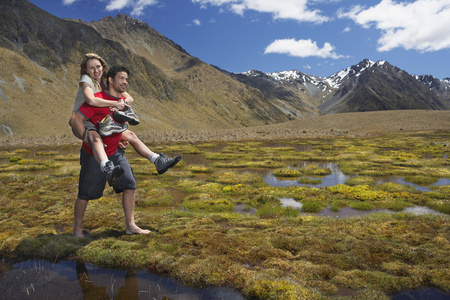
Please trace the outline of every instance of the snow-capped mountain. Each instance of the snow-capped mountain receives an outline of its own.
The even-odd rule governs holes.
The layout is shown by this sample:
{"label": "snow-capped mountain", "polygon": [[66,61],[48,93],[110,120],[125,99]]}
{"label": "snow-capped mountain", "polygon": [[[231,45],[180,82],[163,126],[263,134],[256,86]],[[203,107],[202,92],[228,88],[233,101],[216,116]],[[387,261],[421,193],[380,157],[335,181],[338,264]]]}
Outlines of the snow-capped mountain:
{"label": "snow-capped mountain", "polygon": [[450,103],[450,78],[439,79],[431,75],[423,75],[419,76],[413,75],[417,80],[427,86],[432,91],[435,93],[449,105]]}
{"label": "snow-capped mountain", "polygon": [[344,81],[352,76],[356,76],[356,77],[360,76],[363,71],[374,66],[376,64],[383,65],[385,61],[381,61],[377,63],[376,63],[368,59],[365,59],[358,64],[347,68],[326,78],[325,81],[332,87],[336,89],[338,89],[342,83]]}
{"label": "snow-capped mountain", "polygon": [[296,70],[271,73],[265,73],[254,70],[239,74],[230,74],[235,78],[246,84],[259,89],[265,93],[289,102],[297,100],[305,103],[317,113],[334,113],[352,111],[387,110],[396,109],[450,109],[450,78],[441,80],[429,75],[420,76],[412,75],[384,61],[373,62],[367,58],[359,63],[338,72],[328,77],[321,77],[309,75]]}

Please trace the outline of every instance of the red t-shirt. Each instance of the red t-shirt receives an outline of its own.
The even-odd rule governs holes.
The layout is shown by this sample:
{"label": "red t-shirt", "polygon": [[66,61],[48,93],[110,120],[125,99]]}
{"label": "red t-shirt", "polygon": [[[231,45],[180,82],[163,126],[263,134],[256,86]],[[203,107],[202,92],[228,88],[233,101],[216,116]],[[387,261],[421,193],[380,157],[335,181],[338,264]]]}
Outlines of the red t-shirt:
{"label": "red t-shirt", "polygon": [[[98,122],[102,120],[106,116],[111,113],[108,107],[101,108],[92,106],[84,102],[78,110],[88,120],[94,124],[98,129]],[[114,133],[109,136],[102,137],[103,142],[105,146],[105,151],[108,157],[115,153],[120,142],[121,141],[122,133]],[[116,98],[107,94],[107,93],[103,91],[93,95],[96,97],[108,100],[112,100],[117,101],[122,98]],[[83,141],[83,149],[91,155],[94,155],[92,149]]]}

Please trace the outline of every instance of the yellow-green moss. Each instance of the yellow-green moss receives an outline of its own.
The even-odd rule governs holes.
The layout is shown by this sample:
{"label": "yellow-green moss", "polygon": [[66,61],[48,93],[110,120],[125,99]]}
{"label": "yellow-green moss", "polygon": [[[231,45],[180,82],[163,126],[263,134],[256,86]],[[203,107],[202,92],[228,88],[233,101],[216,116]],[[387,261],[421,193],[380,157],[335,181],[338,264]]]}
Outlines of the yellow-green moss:
{"label": "yellow-green moss", "polygon": [[[389,295],[403,289],[411,289],[429,286],[450,290],[448,259],[450,251],[448,234],[450,227],[449,186],[430,186],[430,191],[419,191],[408,186],[395,183],[375,184],[382,175],[400,176],[420,184],[429,184],[428,178],[448,178],[448,147],[444,147],[449,133],[385,136],[357,138],[314,139],[287,141],[273,146],[260,142],[240,142],[218,145],[214,143],[160,146],[151,147],[158,152],[199,154],[206,160],[205,167],[193,165],[185,160],[162,176],[158,176],[152,165],[132,151],[126,150],[138,181],[136,208],[136,224],[153,232],[148,236],[126,236],[121,198],[109,186],[101,199],[89,201],[83,228],[90,234],[91,239],[75,239],[71,235],[79,169],[78,156],[79,147],[74,148],[73,153],[66,149],[9,150],[0,153],[0,250],[3,254],[64,259],[76,255],[89,263],[104,267],[142,269],[164,273],[187,284],[200,286],[217,285],[235,288],[246,296],[264,299],[314,299],[341,298],[340,288],[351,289],[353,297],[359,299],[388,299]],[[280,173],[296,171],[293,178],[326,175],[314,162],[298,170],[287,166],[298,167],[313,161],[336,161],[345,175],[356,174],[344,184],[329,188],[299,187],[272,187],[265,184],[260,170],[219,170],[212,162],[234,163],[248,169],[277,167]],[[360,209],[389,209],[399,213],[375,213],[353,218],[323,218],[313,214],[325,208],[337,211],[345,207]],[[441,211],[442,215],[416,215],[400,211],[415,204]],[[280,197],[290,197],[302,203],[302,210],[311,212],[306,215],[293,208],[281,206]],[[236,205],[244,207],[255,214],[234,212]],[[220,147],[221,153],[210,153]],[[309,150],[298,151],[298,145]]]}

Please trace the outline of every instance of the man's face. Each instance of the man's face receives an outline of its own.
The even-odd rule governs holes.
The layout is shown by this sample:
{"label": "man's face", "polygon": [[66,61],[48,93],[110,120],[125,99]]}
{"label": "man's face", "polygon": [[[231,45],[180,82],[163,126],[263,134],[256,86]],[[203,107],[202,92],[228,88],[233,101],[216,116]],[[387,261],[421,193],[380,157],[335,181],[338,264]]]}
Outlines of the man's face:
{"label": "man's face", "polygon": [[111,79],[110,77],[110,90],[113,89],[119,93],[121,94],[121,93],[125,92],[128,85],[128,74],[125,72],[118,72],[114,78],[115,79]]}
{"label": "man's face", "polygon": [[86,64],[87,71],[88,73],[91,77],[92,78],[98,82],[100,82],[102,74],[103,74],[103,68],[99,60],[97,59],[89,59]]}

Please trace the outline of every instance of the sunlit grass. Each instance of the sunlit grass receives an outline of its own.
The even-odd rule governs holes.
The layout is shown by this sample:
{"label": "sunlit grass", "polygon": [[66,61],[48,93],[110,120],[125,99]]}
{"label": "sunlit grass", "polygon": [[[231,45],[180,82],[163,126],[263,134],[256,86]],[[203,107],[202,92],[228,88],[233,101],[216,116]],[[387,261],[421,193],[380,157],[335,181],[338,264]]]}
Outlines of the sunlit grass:
{"label": "sunlit grass", "polygon": [[[91,235],[86,239],[77,239],[71,236],[73,220],[73,206],[77,191],[79,164],[78,149],[5,149],[0,152],[0,250],[2,254],[20,257],[41,257],[53,260],[79,257],[89,263],[102,267],[128,269],[144,269],[176,278],[189,285],[204,287],[210,285],[233,287],[249,298],[270,299],[339,299],[341,288],[349,288],[356,299],[388,299],[391,294],[401,290],[430,286],[449,291],[450,223],[450,186],[431,186],[440,178],[450,178],[448,151],[448,134],[404,135],[357,138],[313,139],[278,142],[272,146],[259,142],[208,143],[151,147],[156,151],[202,156],[208,164],[194,164],[184,160],[163,175],[158,175],[153,165],[132,151],[127,152],[137,180],[136,224],[153,232],[147,236],[126,236],[121,198],[109,186],[101,199],[90,201],[83,228]],[[304,184],[315,185],[331,171],[318,162],[336,162],[343,173],[352,176],[346,183],[330,187],[297,186],[269,187],[260,172],[270,172],[277,177],[294,179]],[[351,218],[326,218],[315,215],[327,207],[335,212],[347,207],[362,211],[387,210],[391,213],[377,213]],[[391,182],[375,184],[382,176],[400,176],[409,182],[429,187],[429,191],[421,192],[409,186]],[[416,215],[402,212],[406,207],[426,206],[442,214]],[[281,205],[281,197],[293,198],[302,204],[301,210]]]}

